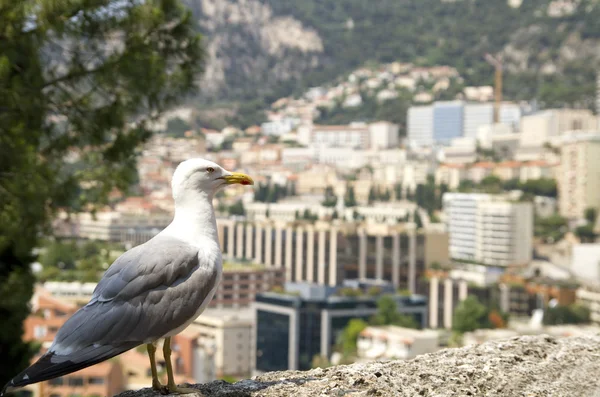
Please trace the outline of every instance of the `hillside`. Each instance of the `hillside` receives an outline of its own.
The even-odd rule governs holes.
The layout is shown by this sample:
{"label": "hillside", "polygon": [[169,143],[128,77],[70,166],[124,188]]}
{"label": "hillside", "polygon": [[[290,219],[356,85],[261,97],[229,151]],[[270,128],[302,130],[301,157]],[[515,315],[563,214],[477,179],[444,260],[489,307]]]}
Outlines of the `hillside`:
{"label": "hillside", "polygon": [[373,2],[357,0],[183,0],[191,7],[198,22],[199,29],[205,36],[210,60],[203,83],[204,99],[213,102],[217,100],[254,101],[257,108],[260,103],[269,103],[280,96],[301,92],[309,87],[327,82],[366,63],[401,61],[425,65],[449,65],[457,68],[467,85],[492,84],[493,70],[483,59],[484,53],[503,54],[506,63],[505,96],[511,99],[538,99],[546,106],[572,105],[582,107],[593,107],[593,81],[600,64],[600,7],[598,0],[563,1],[539,0],[524,0],[519,7],[510,7],[509,1],[457,0],[380,0]]}

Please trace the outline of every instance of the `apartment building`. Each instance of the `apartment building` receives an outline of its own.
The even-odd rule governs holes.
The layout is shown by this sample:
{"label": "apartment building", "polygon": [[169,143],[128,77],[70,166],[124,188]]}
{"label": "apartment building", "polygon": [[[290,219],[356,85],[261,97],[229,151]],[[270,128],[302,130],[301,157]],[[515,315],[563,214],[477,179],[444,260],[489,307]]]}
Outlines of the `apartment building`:
{"label": "apartment building", "polygon": [[559,194],[559,211],[562,216],[573,219],[583,218],[585,210],[591,208],[600,209],[600,133],[587,133],[574,135],[564,140],[561,146],[561,160],[557,174]]}
{"label": "apartment building", "polygon": [[398,125],[383,121],[369,124],[363,123],[352,123],[348,125],[318,125],[304,126],[298,130],[298,141],[303,144],[309,146],[341,147],[364,150],[371,149],[384,149],[396,147],[398,144]]}
{"label": "apartment building", "polygon": [[570,135],[575,131],[592,131],[598,128],[597,119],[590,110],[578,109],[552,109],[543,111],[523,117],[520,124],[520,146],[524,148],[541,146],[555,138],[566,135]]}
{"label": "apartment building", "polygon": [[340,285],[347,279],[374,279],[391,282],[394,286],[416,292],[416,280],[432,262],[437,262],[443,264],[448,262],[448,236],[444,231],[425,229],[415,230],[414,223],[408,223],[392,225],[349,222],[300,221],[288,222],[258,221],[245,223],[227,219],[219,219],[217,223],[220,243],[225,258],[245,259],[273,268],[283,269],[286,282],[313,282],[334,287]]}
{"label": "apartment building", "polygon": [[450,257],[455,260],[466,261],[498,266],[525,265],[532,259],[533,217],[532,203],[522,202],[509,202],[499,196],[471,193],[446,193],[443,198],[443,204],[449,236],[449,245]]}
{"label": "apartment building", "polygon": [[254,320],[254,311],[250,308],[241,310],[233,309],[207,309],[202,315],[197,318],[175,343],[181,346],[181,350],[188,353],[180,355],[183,372],[190,376],[198,382],[206,382],[221,378],[225,376],[246,377],[250,375],[253,365],[254,342],[253,338]]}
{"label": "apartment building", "polygon": [[275,268],[267,268],[266,266],[256,264],[226,261],[223,267],[223,272],[222,279],[218,286],[214,296],[209,305],[212,308],[236,308],[247,307],[254,301],[257,294],[268,291],[276,287],[282,287],[284,283],[284,273],[283,269]]}
{"label": "apartment building", "polygon": [[449,144],[452,139],[463,136],[464,120],[464,103],[461,101],[442,101],[433,103],[433,138],[436,143],[443,144]]}
{"label": "apartment building", "polygon": [[409,143],[413,146],[430,146],[434,144],[433,129],[433,106],[414,106],[409,108],[407,116],[407,134]]}

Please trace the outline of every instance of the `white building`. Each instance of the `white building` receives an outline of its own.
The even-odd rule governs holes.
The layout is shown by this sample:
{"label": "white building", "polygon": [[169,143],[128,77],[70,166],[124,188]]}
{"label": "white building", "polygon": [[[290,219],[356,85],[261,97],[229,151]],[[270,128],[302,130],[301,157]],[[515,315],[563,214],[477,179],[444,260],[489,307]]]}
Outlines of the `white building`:
{"label": "white building", "polygon": [[377,122],[372,124],[360,123],[352,123],[348,125],[303,125],[298,128],[298,142],[307,146],[322,147],[347,148],[363,150],[372,149],[376,150],[393,148],[397,147],[399,142],[398,133],[398,126],[388,122]]}
{"label": "white building", "polygon": [[206,309],[187,329],[198,334],[193,353],[194,379],[199,382],[206,382],[226,376],[247,376],[251,371],[253,364],[253,337],[254,317],[251,309]]}
{"label": "white building", "polygon": [[600,211],[600,132],[590,134],[578,134],[564,139],[561,148],[561,162],[557,173],[559,194],[559,209],[562,216],[570,218],[583,218],[586,208],[595,208]]}
{"label": "white building", "polygon": [[570,269],[575,276],[576,277],[591,284],[596,284],[600,285],[600,244],[574,244],[572,247],[572,253]]}
{"label": "white building", "polygon": [[397,147],[399,143],[398,131],[399,127],[395,124],[389,122],[382,121],[369,124],[370,142],[370,149],[377,150],[393,148]]}
{"label": "white building", "polygon": [[489,125],[493,123],[494,107],[492,103],[483,103],[479,104],[467,104],[464,109],[464,137],[475,138],[480,127]]}
{"label": "white building", "polygon": [[485,194],[461,193],[446,193],[443,198],[443,203],[450,242],[450,257],[457,260],[471,261],[488,265],[503,266],[527,264],[532,258],[533,218],[533,211],[531,203],[517,203],[505,201],[502,197]]}
{"label": "white building", "polygon": [[370,326],[364,329],[360,334],[357,341],[357,353],[359,358],[371,360],[380,360],[384,359],[389,360],[399,359],[406,360],[414,358],[418,355],[435,352],[438,348],[438,332],[431,330],[419,330],[394,326]]}
{"label": "white building", "polygon": [[[146,241],[149,234],[154,235],[164,228],[169,225],[172,220],[172,214],[162,211],[158,211],[135,213],[125,213],[114,211],[103,211],[95,214],[85,213],[78,214],[75,221],[76,226],[75,233],[79,238],[85,238],[94,240],[113,241],[129,241],[139,243]],[[144,237],[145,241],[134,241],[137,234]]]}
{"label": "white building", "polygon": [[597,123],[597,119],[590,110],[570,109],[554,109],[540,112],[532,115],[526,116],[521,119],[521,138],[520,145],[523,147],[537,147],[542,146],[553,138],[569,134],[573,131],[590,130],[594,130],[598,127]]}
{"label": "white building", "polygon": [[413,106],[408,109],[407,122],[407,134],[410,145],[417,146],[428,146],[433,145],[434,141],[433,134],[433,106]]}

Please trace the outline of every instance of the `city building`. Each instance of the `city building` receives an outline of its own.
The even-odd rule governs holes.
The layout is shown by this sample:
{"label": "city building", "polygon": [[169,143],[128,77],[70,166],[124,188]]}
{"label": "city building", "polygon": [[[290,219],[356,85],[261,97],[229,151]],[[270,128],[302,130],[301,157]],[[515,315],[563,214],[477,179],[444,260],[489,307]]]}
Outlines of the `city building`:
{"label": "city building", "polygon": [[124,212],[116,210],[107,210],[99,211],[94,214],[90,213],[80,213],[72,217],[70,224],[69,236],[94,240],[121,242],[126,241],[133,243],[137,245],[148,240],[148,236],[156,235],[172,221],[172,213],[153,207],[143,211],[133,212]]}
{"label": "city building", "polygon": [[357,342],[357,354],[359,359],[380,360],[395,360],[399,359],[406,360],[414,358],[418,355],[435,352],[438,348],[439,343],[438,332],[431,330],[419,330],[394,326],[369,326],[360,333]]}
{"label": "city building", "polygon": [[352,123],[348,125],[319,125],[301,126],[298,130],[298,142],[308,146],[315,146],[338,147],[367,150],[368,149],[382,149],[393,148],[398,145],[398,125],[383,121],[369,124],[363,123]]}
{"label": "city building", "polygon": [[413,106],[408,109],[407,120],[407,134],[409,143],[413,146],[430,146],[434,144],[433,131],[433,106]]}
{"label": "city building", "polygon": [[582,244],[573,244],[571,248],[571,259],[570,270],[573,274],[577,278],[588,283],[600,285],[600,243],[586,243]]}
{"label": "city building", "polygon": [[39,390],[38,397],[60,397],[87,396],[113,396],[125,391],[125,378],[121,364],[118,360],[109,360],[67,375],[42,382],[37,385]]}
{"label": "city building", "polygon": [[283,269],[277,268],[268,268],[263,265],[248,263],[225,261],[223,268],[222,280],[219,284],[209,307],[220,308],[237,308],[249,306],[255,299],[256,294],[268,291],[276,287],[282,287],[284,283],[284,273]]}
{"label": "city building", "polygon": [[520,145],[522,148],[533,147],[540,147],[554,138],[572,134],[575,131],[589,131],[598,129],[597,119],[590,110],[578,109],[552,109],[539,112],[531,115],[525,116],[521,119],[520,133]]}
{"label": "city building", "polygon": [[[320,356],[329,358],[341,333],[350,320],[356,318],[367,319],[377,312],[377,296],[368,296],[348,297],[336,295],[337,289],[325,286],[313,284],[288,284],[284,293],[266,293],[258,295],[255,305],[256,326],[255,341],[255,368],[257,372],[262,372],[291,369],[296,370],[306,370],[311,368],[313,357]],[[394,295],[399,313],[412,316],[422,328],[427,326],[427,302],[425,298],[417,295],[407,296]]]}
{"label": "city building", "polygon": [[442,144],[449,144],[452,139],[463,136],[464,120],[464,110],[465,104],[461,101],[440,101],[433,104],[433,139],[435,143]]}
{"label": "city building", "polygon": [[507,201],[500,196],[472,193],[446,193],[443,197],[443,205],[449,236],[449,245],[450,257],[455,260],[502,266],[526,265],[532,258],[533,218],[532,203]]}
{"label": "city building", "polygon": [[266,221],[244,222],[227,219],[218,219],[219,239],[225,258],[245,259],[264,265],[268,268],[284,269],[286,282],[312,282],[333,287],[341,285],[346,279],[374,279],[391,282],[396,287],[416,292],[416,281],[423,273],[425,268],[436,262],[442,264],[448,263],[448,236],[445,232],[434,229],[416,229],[414,223],[402,223],[394,225],[348,222],[302,221],[286,222]]}
{"label": "city building", "polygon": [[[208,309],[192,323],[189,328],[174,339],[174,343],[181,348],[181,366],[187,370],[181,371],[191,377],[197,382],[206,382],[221,378],[225,376],[246,377],[250,375],[253,366],[254,346],[253,334],[254,324],[254,311],[250,309]],[[186,340],[186,331],[188,335]]]}
{"label": "city building", "polygon": [[590,321],[596,325],[600,325],[600,287],[596,284],[589,283],[589,284],[581,286],[576,292],[577,302],[583,304],[589,308],[590,312]]}
{"label": "city building", "polygon": [[464,106],[464,137],[472,138],[476,138],[480,127],[493,124],[494,110],[494,105],[491,103],[470,103]]}
{"label": "city building", "polygon": [[583,218],[586,208],[594,208],[600,211],[600,133],[592,133],[590,134],[577,134],[563,140],[561,147],[561,160],[557,174],[559,194],[559,210],[561,215],[568,218]]}

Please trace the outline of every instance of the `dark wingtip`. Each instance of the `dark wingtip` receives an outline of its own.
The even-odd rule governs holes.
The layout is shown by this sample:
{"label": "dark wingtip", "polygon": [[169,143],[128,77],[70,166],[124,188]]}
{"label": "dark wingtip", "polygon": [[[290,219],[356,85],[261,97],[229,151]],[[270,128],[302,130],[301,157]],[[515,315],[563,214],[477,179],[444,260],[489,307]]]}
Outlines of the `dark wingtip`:
{"label": "dark wingtip", "polygon": [[0,393],[0,397],[2,397],[6,395],[6,394],[10,392],[14,389],[11,385],[14,385],[14,381],[12,380],[4,386],[1,390]]}

